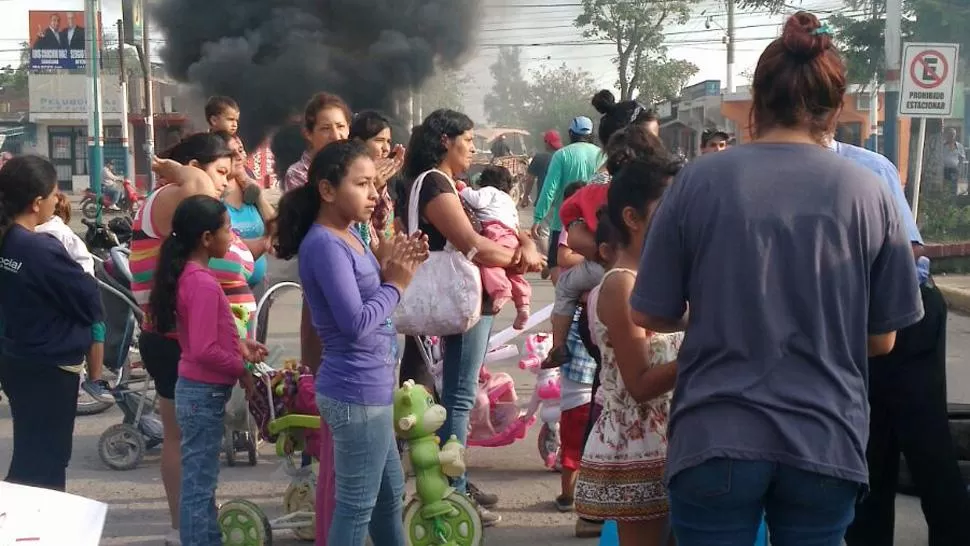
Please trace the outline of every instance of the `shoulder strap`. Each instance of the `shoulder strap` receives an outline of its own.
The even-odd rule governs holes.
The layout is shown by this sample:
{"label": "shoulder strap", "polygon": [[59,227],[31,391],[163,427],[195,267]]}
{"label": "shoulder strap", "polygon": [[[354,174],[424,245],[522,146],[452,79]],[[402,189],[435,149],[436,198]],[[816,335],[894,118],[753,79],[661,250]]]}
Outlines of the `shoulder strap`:
{"label": "shoulder strap", "polygon": [[169,186],[168,184],[157,189],[147,196],[145,201],[139,211],[140,216],[136,215],[139,220],[137,228],[133,227],[135,229],[139,229],[148,236],[154,239],[159,239],[161,238],[153,217],[153,207],[155,200],[162,191],[166,191]]}
{"label": "shoulder strap", "polygon": [[624,268],[614,268],[607,271],[602,278],[601,283],[605,283],[608,277],[614,273],[621,272],[629,273],[635,277],[637,276],[637,272],[633,270]]}
{"label": "shoulder strap", "polygon": [[423,183],[428,174],[432,173],[436,173],[446,178],[454,190],[455,186],[453,180],[445,173],[436,169],[431,169],[420,174],[415,180],[410,191],[409,200],[407,234],[412,234],[418,230],[418,225],[420,214],[419,209],[420,195]]}

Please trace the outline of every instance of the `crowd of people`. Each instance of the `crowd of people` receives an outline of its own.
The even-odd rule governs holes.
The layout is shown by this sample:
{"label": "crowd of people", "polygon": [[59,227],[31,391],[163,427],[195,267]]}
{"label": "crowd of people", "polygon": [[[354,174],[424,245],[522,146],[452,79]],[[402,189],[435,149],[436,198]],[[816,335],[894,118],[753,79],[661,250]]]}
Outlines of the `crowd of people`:
{"label": "crowd of people", "polygon": [[[211,130],[186,137],[151,165],[162,180],[134,219],[131,252],[132,289],[145,314],[138,348],[154,381],[164,430],[161,472],[172,524],[167,544],[220,545],[215,499],[225,405],[234,383],[252,389],[251,365],[267,355],[254,329],[257,298],[266,282],[266,254],[288,261],[303,290],[301,360],[313,370],[321,427],[316,527],[318,545],[406,546],[401,507],[405,480],[393,423],[392,392],[402,381],[413,380],[435,392],[449,414],[438,436],[465,442],[494,316],[512,301],[518,328],[529,318],[531,288],[525,274],[547,271],[555,284],[552,351],[542,367],[562,369],[561,490],[553,503],[559,511],[576,513],[576,536],[598,536],[603,520],[616,520],[620,545],[749,546],[765,521],[773,543],[799,546],[891,546],[899,453],[905,454],[924,507],[932,546],[970,545],[970,506],[947,427],[944,350],[946,308],[921,256],[922,240],[907,206],[896,168],[880,155],[832,139],[847,87],[846,72],[827,26],[799,11],[763,53],[753,76],[752,143],[731,147],[729,135],[715,130],[703,133],[701,157],[688,163],[664,148],[653,111],[603,90],[591,98],[601,120],[578,116],[569,124],[567,146],[554,130],[542,135],[546,150],[533,159],[521,197],[504,166],[491,165],[473,186],[464,179],[475,152],[472,119],[456,110],[436,110],[412,131],[407,147],[394,146],[389,121],[377,112],[353,113],[341,97],[319,92],[306,105],[303,130],[308,150],[286,173],[279,207],[271,207],[247,171],[236,102],[213,96],[205,111]],[[98,289],[83,255],[57,219],[56,172],[46,159],[23,155],[0,167],[0,381],[9,397],[14,423],[13,459],[6,480],[64,491],[71,450],[79,368],[86,360],[98,394],[98,345],[104,333]],[[429,255],[450,248],[482,268],[482,316],[468,331],[443,337],[443,379],[438,390],[412,336],[400,349],[393,313]],[[497,498],[460,475],[451,484],[473,501],[485,526],[498,523]],[[530,204],[537,189],[532,230],[520,226],[517,207]],[[549,250],[539,248],[546,226]]]}

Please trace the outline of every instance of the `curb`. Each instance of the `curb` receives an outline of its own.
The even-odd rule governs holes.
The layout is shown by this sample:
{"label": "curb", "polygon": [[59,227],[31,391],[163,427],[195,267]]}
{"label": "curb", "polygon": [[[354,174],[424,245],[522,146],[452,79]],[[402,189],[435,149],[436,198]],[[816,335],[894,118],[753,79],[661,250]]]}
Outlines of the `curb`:
{"label": "curb", "polygon": [[965,314],[970,315],[970,290],[956,287],[937,284],[938,288],[943,295],[947,303],[948,309]]}

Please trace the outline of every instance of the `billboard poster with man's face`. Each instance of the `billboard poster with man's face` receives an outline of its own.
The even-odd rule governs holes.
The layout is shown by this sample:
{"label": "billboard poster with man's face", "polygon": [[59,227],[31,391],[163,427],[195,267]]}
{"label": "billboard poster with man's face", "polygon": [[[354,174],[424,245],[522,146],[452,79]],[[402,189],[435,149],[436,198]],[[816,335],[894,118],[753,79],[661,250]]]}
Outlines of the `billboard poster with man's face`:
{"label": "billboard poster with man's face", "polygon": [[[84,11],[29,11],[29,37],[30,53],[29,66],[31,70],[58,69],[66,69],[70,70],[86,68],[86,33]],[[98,37],[100,42],[100,32]]]}

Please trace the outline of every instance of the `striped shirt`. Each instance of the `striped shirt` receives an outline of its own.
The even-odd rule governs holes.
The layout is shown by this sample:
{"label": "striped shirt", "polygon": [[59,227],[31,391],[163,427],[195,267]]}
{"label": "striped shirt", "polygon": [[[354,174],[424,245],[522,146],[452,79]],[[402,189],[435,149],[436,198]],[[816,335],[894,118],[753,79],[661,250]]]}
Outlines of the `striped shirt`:
{"label": "striped shirt", "polygon": [[308,170],[313,158],[309,151],[305,151],[300,160],[289,167],[285,175],[282,188],[284,192],[289,191],[307,184]]}
{"label": "striped shirt", "polygon": [[[159,231],[152,220],[151,211],[156,197],[170,186],[162,186],[148,197],[133,221],[130,266],[133,280],[132,289],[135,300],[144,313],[145,317],[142,326],[143,331],[154,331],[150,322],[148,304],[163,238],[159,236]],[[254,270],[255,261],[251,251],[234,231],[229,251],[224,258],[210,260],[209,266],[232,305],[239,305],[250,312],[250,332],[254,324],[253,318],[256,308],[256,300],[248,284]],[[173,331],[165,335],[172,338],[178,337]]]}
{"label": "striped shirt", "polygon": [[209,259],[209,267],[228,298],[231,306],[239,306],[250,312],[249,323],[250,335],[254,330],[254,321],[257,304],[249,283],[254,271],[255,260],[252,253],[245,243],[234,231],[233,239],[225,257]]}
{"label": "striped shirt", "polygon": [[[136,302],[144,313],[144,319],[142,325],[142,331],[154,331],[150,319],[148,304],[153,282],[154,273],[157,265],[158,257],[163,240],[158,234],[159,232],[153,221],[151,213],[156,197],[173,186],[164,185],[148,195],[143,206],[139,209],[135,216],[132,227],[131,253],[129,266],[132,274],[132,291]],[[172,332],[165,335],[172,338],[178,337]]]}

